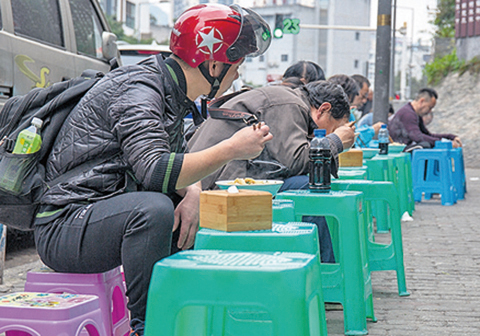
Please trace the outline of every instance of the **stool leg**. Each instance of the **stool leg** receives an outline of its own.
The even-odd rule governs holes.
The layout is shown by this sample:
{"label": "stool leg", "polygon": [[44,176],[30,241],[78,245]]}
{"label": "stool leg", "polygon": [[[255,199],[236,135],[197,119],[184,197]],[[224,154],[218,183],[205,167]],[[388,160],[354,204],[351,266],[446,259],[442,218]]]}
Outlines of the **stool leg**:
{"label": "stool leg", "polygon": [[[358,299],[343,303],[344,309],[344,313],[345,335],[362,335],[367,334],[366,317],[365,293],[362,266],[360,241],[358,240],[359,232],[351,232],[354,230],[346,230],[346,226],[342,225],[340,229],[344,232],[340,235],[347,238],[351,245],[347,247],[343,241],[340,248],[344,250],[341,254],[344,278],[344,298],[356,298]],[[340,215],[337,219],[340,223],[352,220],[353,219],[347,216]],[[356,253],[347,253],[352,251],[359,251]],[[358,231],[359,225],[354,226]]]}
{"label": "stool leg", "polygon": [[451,162],[449,157],[445,157],[440,163],[441,167],[440,168],[444,171],[447,178],[446,182],[442,183],[443,189],[441,197],[441,201],[442,205],[454,205],[456,202],[456,194],[455,187],[453,181],[452,169]]}

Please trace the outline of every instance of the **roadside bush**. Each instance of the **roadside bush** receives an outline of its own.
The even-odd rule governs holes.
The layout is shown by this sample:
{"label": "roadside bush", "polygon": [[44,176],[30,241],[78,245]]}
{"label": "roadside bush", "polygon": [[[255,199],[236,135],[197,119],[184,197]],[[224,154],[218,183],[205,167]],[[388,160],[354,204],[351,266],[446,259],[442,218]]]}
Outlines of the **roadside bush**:
{"label": "roadside bush", "polygon": [[456,53],[456,49],[454,49],[451,54],[446,55],[442,57],[437,57],[431,62],[425,65],[425,74],[427,77],[428,84],[433,85],[437,84],[450,73],[459,71],[465,67],[465,60],[459,60]]}

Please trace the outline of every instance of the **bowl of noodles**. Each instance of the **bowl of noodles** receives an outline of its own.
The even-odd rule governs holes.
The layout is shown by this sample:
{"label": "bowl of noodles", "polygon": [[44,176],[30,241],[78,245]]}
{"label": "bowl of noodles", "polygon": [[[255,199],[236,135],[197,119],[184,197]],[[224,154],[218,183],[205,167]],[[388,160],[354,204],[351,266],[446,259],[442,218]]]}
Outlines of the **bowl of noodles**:
{"label": "bowl of noodles", "polygon": [[261,191],[265,191],[270,192],[274,197],[284,182],[280,180],[267,180],[247,178],[238,178],[234,180],[229,180],[217,181],[215,182],[218,187],[225,190],[229,188],[229,187],[233,185],[240,189],[247,189]]}

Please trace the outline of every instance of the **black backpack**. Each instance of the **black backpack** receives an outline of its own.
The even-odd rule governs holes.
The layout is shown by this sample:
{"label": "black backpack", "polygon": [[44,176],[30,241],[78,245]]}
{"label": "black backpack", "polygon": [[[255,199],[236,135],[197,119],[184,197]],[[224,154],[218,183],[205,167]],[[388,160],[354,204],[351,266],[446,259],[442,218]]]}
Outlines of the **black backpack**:
{"label": "black backpack", "polygon": [[[57,83],[47,88],[35,88],[25,95],[12,97],[5,104],[0,113],[0,223],[16,229],[27,231],[33,229],[33,222],[41,197],[48,187],[66,179],[66,174],[48,183],[45,182],[45,163],[51,150],[57,135],[67,117],[90,88],[94,86],[105,74],[94,70],[85,70],[80,77]],[[19,133],[30,126],[31,122],[34,117],[40,118],[43,122],[41,130],[42,144],[40,150],[31,154],[11,154]],[[69,171],[68,176],[73,175]]]}

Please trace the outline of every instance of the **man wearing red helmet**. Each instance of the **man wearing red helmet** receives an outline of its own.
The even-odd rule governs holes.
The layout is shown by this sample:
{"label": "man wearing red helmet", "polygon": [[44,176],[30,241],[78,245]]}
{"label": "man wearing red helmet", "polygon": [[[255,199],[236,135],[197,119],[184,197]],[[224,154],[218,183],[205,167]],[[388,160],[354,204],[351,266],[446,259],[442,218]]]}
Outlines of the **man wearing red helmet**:
{"label": "man wearing red helmet", "polygon": [[254,129],[250,127],[239,131],[230,138],[200,152],[188,153],[183,132],[183,118],[191,112],[197,123],[203,121],[193,101],[201,95],[211,98],[223,94],[238,76],[238,68],[245,56],[258,56],[268,48],[271,38],[269,26],[256,13],[238,6],[204,4],[193,7],[180,16],[173,29],[171,40],[172,56],[164,61],[160,55],[149,57],[137,64],[121,67],[105,75],[82,99],[69,116],[62,127],[46,163],[46,183],[60,178],[61,183],[54,184],[42,197],[40,209],[35,222],[35,238],[38,253],[45,264],[57,271],[79,273],[101,273],[123,265],[129,300],[128,307],[131,313],[131,335],[143,335],[147,294],[152,268],[157,261],[177,251],[192,247],[198,226],[200,180],[232,160],[252,158],[260,154],[266,142],[273,138],[264,122]]}

